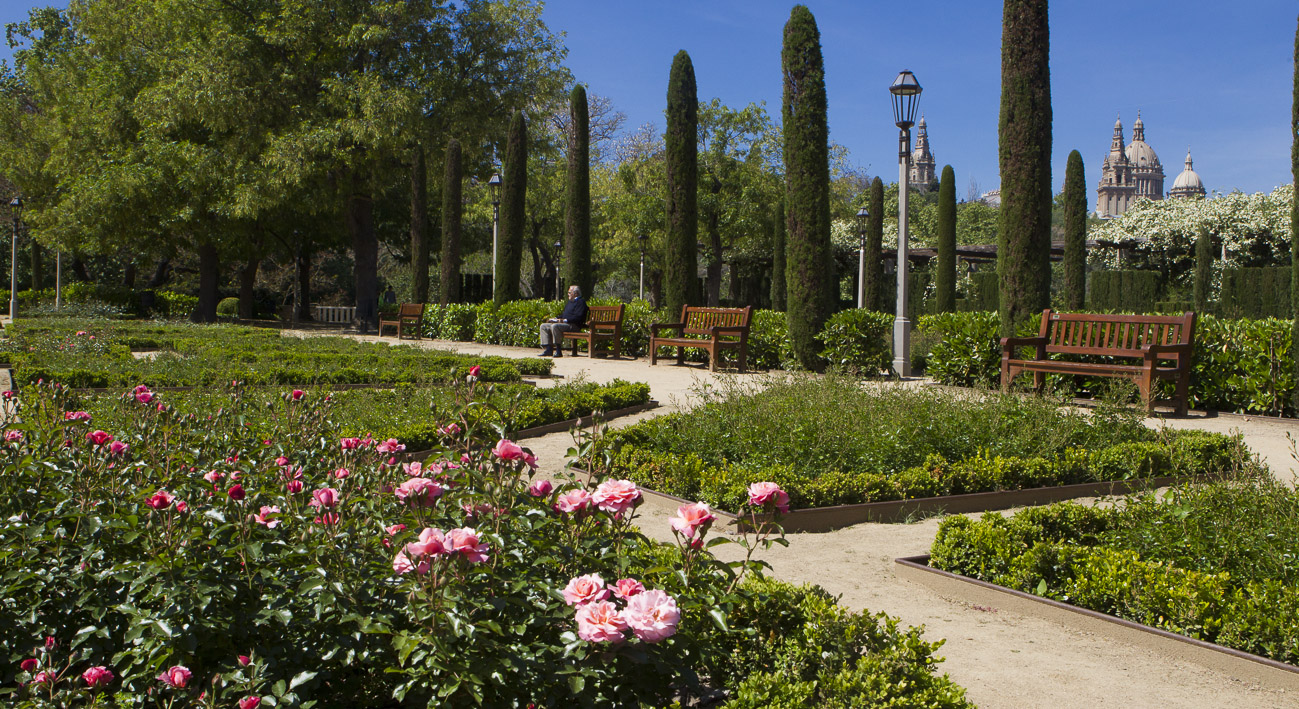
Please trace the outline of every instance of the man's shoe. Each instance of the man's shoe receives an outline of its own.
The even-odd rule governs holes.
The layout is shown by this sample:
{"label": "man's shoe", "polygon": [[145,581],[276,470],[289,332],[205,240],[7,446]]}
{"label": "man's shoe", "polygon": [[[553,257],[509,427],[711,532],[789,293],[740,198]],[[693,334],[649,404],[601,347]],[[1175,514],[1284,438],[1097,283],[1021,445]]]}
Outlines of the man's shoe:
{"label": "man's shoe", "polygon": [[548,357],[552,356],[553,352],[552,347],[547,347],[537,356]]}
{"label": "man's shoe", "polygon": [[560,358],[564,355],[562,355],[562,350],[556,350],[553,355],[553,358]]}

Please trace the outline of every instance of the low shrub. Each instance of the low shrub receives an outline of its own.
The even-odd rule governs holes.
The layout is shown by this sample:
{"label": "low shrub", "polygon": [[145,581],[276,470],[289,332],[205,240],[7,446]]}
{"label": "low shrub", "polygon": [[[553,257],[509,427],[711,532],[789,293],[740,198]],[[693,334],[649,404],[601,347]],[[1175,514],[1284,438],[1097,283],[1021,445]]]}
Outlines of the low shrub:
{"label": "low shrub", "polygon": [[833,366],[846,371],[872,376],[892,372],[892,349],[890,340],[894,317],[887,314],[862,309],[842,310],[831,317],[816,338],[825,346],[822,355]]}

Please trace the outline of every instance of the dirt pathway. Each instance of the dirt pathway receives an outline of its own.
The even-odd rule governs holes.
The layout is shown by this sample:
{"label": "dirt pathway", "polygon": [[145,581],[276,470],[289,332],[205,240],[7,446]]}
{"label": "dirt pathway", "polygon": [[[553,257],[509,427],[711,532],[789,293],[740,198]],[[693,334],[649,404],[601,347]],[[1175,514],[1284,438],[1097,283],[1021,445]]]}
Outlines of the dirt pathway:
{"label": "dirt pathway", "polygon": [[[1248,684],[1201,665],[1178,660],[1149,647],[1114,640],[992,606],[978,606],[941,596],[927,587],[901,579],[893,572],[893,558],[927,553],[937,531],[937,518],[910,524],[860,524],[831,533],[791,535],[789,548],[775,547],[764,555],[777,577],[793,582],[817,583],[837,595],[849,607],[898,616],[907,624],[925,626],[928,637],[947,639],[940,652],[947,660],[938,667],[968,690],[970,698],[982,708],[1050,707],[1054,709],[1089,709],[1105,707],[1229,707],[1236,709],[1299,707],[1299,696],[1272,688]],[[581,376],[600,383],[618,378],[649,383],[654,396],[666,407],[616,421],[611,425],[620,426],[692,404],[694,388],[726,376],[745,376],[757,380],[756,375],[711,375],[697,367],[649,366],[647,360],[608,361],[566,357],[556,362],[555,373],[569,379]],[[1294,466],[1286,433],[1299,432],[1299,424],[1232,416],[1192,417],[1168,422],[1171,427],[1229,431],[1237,429],[1282,479],[1291,479]],[[556,476],[563,469],[564,455],[572,440],[566,432],[525,441],[538,456],[545,472]],[[668,518],[675,511],[665,503],[653,499],[640,508],[640,526],[648,536],[670,542]],[[471,353],[519,357],[532,355],[528,350],[466,343],[435,342],[425,345]]]}

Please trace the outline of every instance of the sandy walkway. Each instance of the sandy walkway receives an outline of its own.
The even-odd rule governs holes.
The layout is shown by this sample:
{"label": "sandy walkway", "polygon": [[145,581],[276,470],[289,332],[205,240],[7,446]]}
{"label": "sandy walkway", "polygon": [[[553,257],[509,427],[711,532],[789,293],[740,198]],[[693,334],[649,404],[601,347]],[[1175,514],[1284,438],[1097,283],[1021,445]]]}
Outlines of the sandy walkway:
{"label": "sandy walkway", "polygon": [[[895,576],[893,558],[927,553],[938,527],[937,519],[910,524],[862,524],[830,533],[792,535],[789,548],[774,547],[765,557],[780,579],[818,584],[839,595],[849,607],[893,614],[911,625],[925,625],[928,636],[947,640],[940,653],[948,659],[939,668],[968,689],[970,698],[983,708],[1051,707],[1057,709],[1112,707],[1230,707],[1234,709],[1299,707],[1299,696],[1272,688],[1252,686],[1200,665],[1173,659],[1153,649],[1085,633],[1052,622],[988,606],[971,606]],[[611,361],[566,357],[556,362],[555,373],[569,379],[581,375],[600,383],[616,378],[650,383],[653,395],[667,407],[618,421],[617,426],[691,404],[691,388],[717,379],[703,370],[662,364],[651,368],[646,360]],[[1290,479],[1294,465],[1286,433],[1299,432],[1299,424],[1225,415],[1212,418],[1193,417],[1169,422],[1171,427],[1243,432],[1249,445],[1283,478]],[[527,441],[549,474],[559,473],[572,438],[562,432]],[[641,528],[651,537],[670,541],[667,518],[674,511],[662,502],[650,501],[641,508]],[[465,352],[519,357],[533,354],[523,349],[438,341],[426,345]]]}

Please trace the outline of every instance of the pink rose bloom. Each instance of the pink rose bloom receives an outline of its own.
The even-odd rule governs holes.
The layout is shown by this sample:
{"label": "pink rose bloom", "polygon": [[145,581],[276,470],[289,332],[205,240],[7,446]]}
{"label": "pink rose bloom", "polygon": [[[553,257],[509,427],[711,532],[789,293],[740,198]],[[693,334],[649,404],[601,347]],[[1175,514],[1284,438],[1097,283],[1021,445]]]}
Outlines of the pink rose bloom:
{"label": "pink rose bloom", "polygon": [[31,672],[39,667],[39,661],[35,658],[29,658],[20,662],[20,670],[26,672]]}
{"label": "pink rose bloom", "polygon": [[106,432],[101,430],[97,430],[86,434],[87,440],[91,441],[95,446],[100,446],[113,440],[112,436]]}
{"label": "pink rose bloom", "polygon": [[616,597],[624,601],[645,591],[644,585],[639,581],[629,578],[618,579],[612,591]]}
{"label": "pink rose bloom", "polygon": [[418,461],[403,464],[403,470],[409,477],[420,477],[423,473],[423,464]]}
{"label": "pink rose bloom", "polygon": [[340,518],[339,514],[335,512],[325,512],[313,519],[313,523],[327,526],[337,524]]}
{"label": "pink rose bloom", "polygon": [[394,572],[400,575],[404,575],[413,571],[420,575],[425,575],[430,570],[431,566],[428,560],[422,560],[418,565],[411,561],[404,551],[399,551],[393,560],[392,565]]}
{"label": "pink rose bloom", "polygon": [[245,667],[251,664],[251,658],[246,655],[240,655],[236,658],[241,667],[242,666]]}
{"label": "pink rose bloom", "polygon": [[628,626],[613,603],[606,601],[599,601],[582,606],[577,611],[576,616],[579,637],[589,642],[618,644],[625,640],[624,632]]}
{"label": "pink rose bloom", "polygon": [[278,456],[275,460],[275,464],[282,467],[289,464],[289,459],[284,456]]}
{"label": "pink rose bloom", "polygon": [[304,397],[305,393],[303,390],[298,389],[294,389],[291,393],[291,397],[292,401],[300,401]]}
{"label": "pink rose bloom", "polygon": [[789,495],[773,482],[758,482],[750,485],[748,489],[749,503],[754,506],[765,507],[770,504],[783,514],[789,512]]}
{"label": "pink rose bloom", "polygon": [[156,678],[170,687],[181,689],[185,688],[192,676],[191,670],[183,666],[177,665],[166,670]]}
{"label": "pink rose bloom", "polygon": [[610,593],[600,575],[596,574],[588,574],[571,579],[563,591],[563,595],[567,604],[571,606],[581,606],[598,601],[608,600]]}
{"label": "pink rose bloom", "polygon": [[474,528],[465,527],[451,530],[446,535],[449,545],[452,552],[461,554],[466,560],[472,563],[480,563],[486,561],[488,557],[487,552],[488,548],[486,544],[481,543],[478,532]]}
{"label": "pink rose bloom", "polygon": [[479,365],[475,365],[470,368],[469,372],[469,376],[476,378],[480,376],[481,372],[481,368]]}
{"label": "pink rose bloom", "polygon": [[83,331],[78,331],[74,334],[77,336],[83,336],[87,335],[87,331],[81,330]]}
{"label": "pink rose bloom", "polygon": [[647,643],[656,643],[675,634],[680,617],[680,612],[674,599],[661,590],[653,589],[637,594],[629,600],[623,614],[624,620],[638,638]]}
{"label": "pink rose bloom", "polygon": [[226,492],[231,499],[238,501],[245,499],[246,493],[240,484],[235,484]]}
{"label": "pink rose bloom", "polygon": [[584,489],[579,488],[570,490],[560,494],[555,504],[555,509],[560,512],[571,514],[580,513],[589,509],[592,505],[592,497],[590,493]]}
{"label": "pink rose bloom", "polygon": [[238,701],[238,709],[255,709],[260,705],[261,701],[260,696],[248,696]]}
{"label": "pink rose bloom", "polygon": [[376,446],[376,450],[381,453],[392,453],[404,451],[406,449],[405,445],[401,444],[394,438],[390,438],[385,441],[381,442]]}
{"label": "pink rose bloom", "polygon": [[7,430],[4,437],[6,442],[19,442],[23,440],[23,432],[16,430]]}
{"label": "pink rose bloom", "polygon": [[209,483],[214,484],[218,481],[224,477],[224,473],[214,470],[204,474],[203,478]]}
{"label": "pink rose bloom", "polygon": [[294,479],[288,481],[286,484],[286,488],[289,493],[295,494],[301,492],[304,488],[304,483],[300,480]]}
{"label": "pink rose bloom", "polygon": [[629,480],[607,480],[599,485],[592,497],[592,502],[600,509],[616,517],[620,517],[626,511],[632,508],[641,500],[642,494],[634,483]]}
{"label": "pink rose bloom", "polygon": [[70,421],[89,422],[92,417],[88,412],[82,411],[76,411],[74,412],[65,412],[63,417],[65,421]]}
{"label": "pink rose bloom", "polygon": [[385,528],[385,532],[389,535],[394,535],[408,528],[403,524],[399,523]]}
{"label": "pink rose bloom", "polygon": [[457,424],[451,423],[438,429],[439,434],[446,436],[453,436],[459,433],[461,429]]}
{"label": "pink rose bloom", "polygon": [[174,499],[173,495],[164,489],[160,489],[146,500],[146,505],[156,510],[166,509],[171,505]]}
{"label": "pink rose bloom", "polygon": [[532,483],[529,488],[529,494],[534,497],[546,497],[553,491],[553,483],[548,479],[540,479]]}
{"label": "pink rose bloom", "polygon": [[360,438],[351,437],[349,438],[342,438],[340,441],[340,448],[343,450],[351,450],[359,448],[362,442]]}
{"label": "pink rose bloom", "polygon": [[428,506],[434,504],[437,498],[442,495],[444,488],[436,482],[427,478],[414,477],[406,480],[395,491],[396,496],[409,504]]}
{"label": "pink rose bloom", "polygon": [[673,531],[689,538],[693,538],[697,533],[702,535],[716,518],[707,504],[702,502],[692,503],[678,507],[677,516],[671,518],[670,523]]}
{"label": "pink rose bloom", "polygon": [[419,541],[406,544],[404,550],[410,558],[416,559],[443,554],[447,552],[447,541],[443,531],[436,528],[426,528],[420,532]]}
{"label": "pink rose bloom", "polygon": [[254,518],[256,522],[265,526],[271,530],[279,524],[279,520],[272,518],[273,515],[280,513],[280,508],[277,506],[261,506],[259,513],[255,514]]}
{"label": "pink rose bloom", "polygon": [[178,512],[184,513],[188,511],[188,504],[184,501],[178,501],[176,504],[176,508]]}
{"label": "pink rose bloom", "polygon": [[350,471],[346,468],[338,468],[334,474],[337,479],[345,479],[350,475]]}
{"label": "pink rose bloom", "polygon": [[507,439],[501,439],[496,445],[492,452],[497,458],[507,461],[520,460],[523,458],[523,451],[521,447],[515,443]]}
{"label": "pink rose bloom", "polygon": [[114,441],[109,444],[109,450],[111,454],[115,456],[122,455],[129,451],[129,445],[118,441]]}
{"label": "pink rose bloom", "polygon": [[52,684],[57,678],[57,674],[50,670],[46,670],[40,672],[33,676],[32,683],[37,684]]}
{"label": "pink rose bloom", "polygon": [[523,455],[523,459],[530,469],[534,471],[538,468],[537,462],[537,458],[534,454],[525,451]]}
{"label": "pink rose bloom", "polygon": [[147,386],[142,384],[136,387],[133,393],[136,400],[142,404],[148,404],[153,400],[154,395]]}
{"label": "pink rose bloom", "polygon": [[82,678],[89,687],[96,688],[106,685],[112,682],[114,678],[114,674],[107,667],[101,666],[96,666],[88,669],[82,673]]}
{"label": "pink rose bloom", "polygon": [[338,491],[332,488],[326,487],[314,491],[312,495],[312,500],[308,505],[319,508],[322,510],[331,509],[338,503]]}

